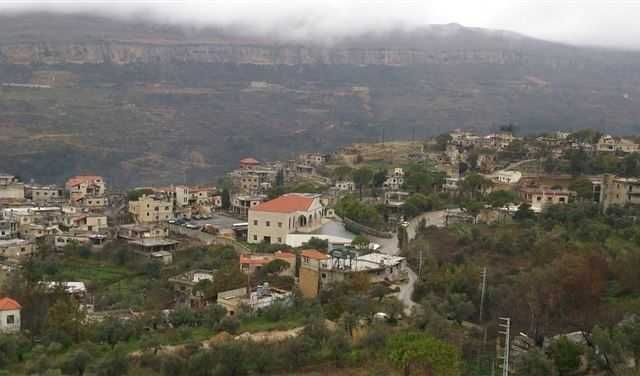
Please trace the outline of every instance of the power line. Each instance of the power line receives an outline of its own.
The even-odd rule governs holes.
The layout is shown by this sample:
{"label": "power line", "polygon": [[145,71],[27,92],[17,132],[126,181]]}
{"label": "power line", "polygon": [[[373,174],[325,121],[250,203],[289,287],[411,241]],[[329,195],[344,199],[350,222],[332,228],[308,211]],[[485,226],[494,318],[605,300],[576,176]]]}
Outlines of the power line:
{"label": "power line", "polygon": [[481,323],[483,319],[483,315],[485,298],[486,289],[487,277],[487,269],[488,268],[484,267],[481,273],[482,280],[481,287],[481,297],[479,315],[479,322]]}
{"label": "power line", "polygon": [[499,334],[503,334],[505,337],[504,347],[503,351],[503,355],[499,358],[503,360],[502,369],[502,376],[509,376],[509,367],[510,345],[510,330],[511,322],[510,318],[506,317],[500,317],[499,320],[500,321],[498,325],[504,329],[503,331],[499,331]]}

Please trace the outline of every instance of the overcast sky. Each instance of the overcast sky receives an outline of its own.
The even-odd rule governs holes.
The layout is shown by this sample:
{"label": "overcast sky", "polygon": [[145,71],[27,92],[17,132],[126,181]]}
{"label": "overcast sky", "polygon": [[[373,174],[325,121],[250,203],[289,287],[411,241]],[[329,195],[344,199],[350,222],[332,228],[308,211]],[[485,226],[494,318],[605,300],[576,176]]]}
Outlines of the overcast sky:
{"label": "overcast sky", "polygon": [[542,0],[391,0],[387,1],[363,0],[227,0],[137,1],[83,2],[70,0],[65,2],[47,1],[34,2],[15,0],[0,0],[0,12],[20,10],[46,10],[64,12],[91,12],[97,14],[152,18],[159,21],[192,25],[216,25],[237,24],[255,28],[259,31],[285,30],[297,37],[304,37],[328,35],[339,36],[344,34],[402,26],[409,28],[429,24],[438,24],[456,22],[464,25],[509,30],[540,38],[577,44],[640,48],[640,0],[581,0],[577,1],[561,0],[546,1]]}

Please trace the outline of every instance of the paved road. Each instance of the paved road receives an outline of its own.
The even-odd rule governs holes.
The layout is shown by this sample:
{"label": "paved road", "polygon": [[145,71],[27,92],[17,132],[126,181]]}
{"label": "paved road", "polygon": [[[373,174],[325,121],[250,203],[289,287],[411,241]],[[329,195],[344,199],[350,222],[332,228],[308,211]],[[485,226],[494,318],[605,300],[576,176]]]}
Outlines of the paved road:
{"label": "paved road", "polygon": [[[422,214],[410,221],[407,227],[407,232],[409,240],[413,240],[416,235],[416,231],[420,222],[424,219],[427,227],[431,226],[442,227],[446,226],[446,218],[447,212],[456,212],[460,209],[451,209],[449,210],[444,210],[428,212]],[[410,299],[414,291],[417,278],[416,273],[410,268],[408,268],[408,281],[400,286],[400,291],[397,298],[405,305],[405,314],[409,315],[416,303]],[[372,241],[382,245],[382,252],[391,255],[396,255],[400,252],[398,244],[397,236],[389,239],[368,236]]]}
{"label": "paved road", "polygon": [[537,160],[535,159],[526,159],[528,160],[524,160],[511,163],[504,168],[502,169],[505,170],[512,170],[522,165],[523,164],[531,162]]}
{"label": "paved road", "polygon": [[208,224],[212,224],[217,227],[221,229],[230,229],[234,223],[247,222],[244,220],[239,220],[239,219],[217,214],[213,214],[211,219],[201,220],[191,220],[190,222],[200,225]]}

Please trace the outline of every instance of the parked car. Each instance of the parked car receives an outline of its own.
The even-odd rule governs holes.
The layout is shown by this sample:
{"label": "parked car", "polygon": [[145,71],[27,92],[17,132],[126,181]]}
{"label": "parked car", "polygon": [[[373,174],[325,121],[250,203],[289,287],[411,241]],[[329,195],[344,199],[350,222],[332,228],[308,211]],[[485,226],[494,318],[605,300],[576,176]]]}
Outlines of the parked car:
{"label": "parked car", "polygon": [[175,219],[169,219],[168,222],[170,224],[176,224],[177,220]]}
{"label": "parked car", "polygon": [[188,222],[183,219],[177,219],[174,224],[176,225],[183,226]]}
{"label": "parked car", "polygon": [[194,214],[193,219],[198,220],[202,219],[202,216],[200,215],[195,215]]}
{"label": "parked car", "polygon": [[198,230],[202,227],[199,225],[191,223],[187,223],[185,226],[186,228],[196,230]]}

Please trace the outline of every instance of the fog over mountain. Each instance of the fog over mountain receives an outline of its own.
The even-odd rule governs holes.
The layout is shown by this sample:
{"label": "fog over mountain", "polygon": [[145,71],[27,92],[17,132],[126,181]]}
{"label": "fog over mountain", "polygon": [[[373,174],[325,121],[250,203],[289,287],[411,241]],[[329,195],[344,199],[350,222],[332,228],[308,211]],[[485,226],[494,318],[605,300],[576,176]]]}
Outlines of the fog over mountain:
{"label": "fog over mountain", "polygon": [[539,38],[574,44],[627,48],[640,48],[640,2],[622,0],[600,1],[593,0],[567,1],[530,0],[526,1],[500,0],[474,1],[460,0],[405,1],[317,0],[276,1],[269,0],[249,1],[221,1],[187,0],[164,2],[140,1],[136,2],[26,1],[0,3],[0,10],[3,14],[30,11],[46,11],[62,13],[79,13],[139,20],[143,19],[183,26],[188,28],[211,26],[233,27],[241,30],[276,35],[285,40],[307,40],[330,41],[338,38],[372,31],[381,32],[398,28],[411,29],[431,24],[457,23],[471,27],[509,30]]}
{"label": "fog over mountain", "polygon": [[[45,182],[59,182],[76,173],[101,173],[115,186],[172,183],[179,177],[190,182],[211,181],[236,165],[240,157],[253,156],[259,159],[287,159],[302,151],[331,151],[353,142],[379,140],[383,131],[387,139],[423,138],[461,127],[487,133],[505,124],[514,123],[522,133],[597,128],[616,135],[640,132],[640,51],[578,46],[535,38],[523,27],[503,32],[495,21],[496,29],[435,22],[449,20],[424,7],[421,12],[411,3],[393,8],[383,3],[368,7],[359,2],[329,3],[304,2],[267,7],[218,3],[214,8],[191,2],[133,6],[117,2],[111,7],[99,5],[1,5],[0,29],[0,170]],[[462,6],[461,15],[470,11]]]}

